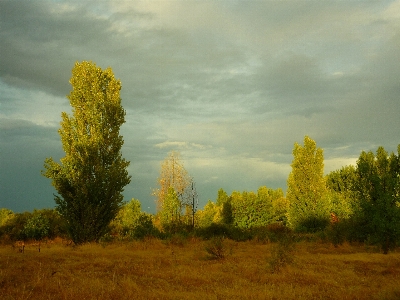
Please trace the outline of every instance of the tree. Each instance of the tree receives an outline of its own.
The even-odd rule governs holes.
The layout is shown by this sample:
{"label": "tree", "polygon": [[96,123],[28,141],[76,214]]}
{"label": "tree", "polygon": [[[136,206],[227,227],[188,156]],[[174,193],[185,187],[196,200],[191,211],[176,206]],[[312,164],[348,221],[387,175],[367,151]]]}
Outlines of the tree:
{"label": "tree", "polygon": [[215,204],[215,203],[210,200],[208,200],[208,201],[204,207],[203,210],[199,210],[195,213],[198,219],[198,226],[201,228],[205,228],[211,226],[213,223],[218,210],[218,208]]}
{"label": "tree", "polygon": [[265,186],[263,186],[258,189],[257,193],[244,191],[242,193],[234,191],[229,198],[231,200],[228,202],[231,206],[233,224],[238,227],[243,229],[247,228],[262,227],[274,222],[284,221],[282,214],[285,214],[287,209],[284,204],[283,191],[280,189],[275,190],[269,189]]}
{"label": "tree", "polygon": [[50,223],[48,219],[43,216],[40,212],[34,211],[32,215],[27,221],[24,227],[23,231],[27,239],[33,239],[39,242],[39,247],[38,249],[40,253],[40,242],[40,241],[46,237],[47,237],[50,229]]}
{"label": "tree", "polygon": [[399,144],[397,157],[394,153],[388,154],[383,147],[379,147],[375,155],[371,151],[367,153],[363,151],[360,156],[357,162],[357,177],[356,190],[358,194],[360,207],[360,213],[365,225],[363,229],[368,234],[372,241],[381,245],[383,251],[386,255],[390,249],[395,247],[400,237],[400,146]]}
{"label": "tree", "polygon": [[45,160],[45,170],[41,173],[46,177],[52,179],[52,184],[59,194],[54,196],[58,211],[66,219],[69,234],[74,243],[78,244],[91,241],[97,241],[107,232],[110,221],[116,216],[123,200],[122,190],[130,181],[127,170],[129,162],[122,158],[121,149],[124,140],[119,133],[120,127],[125,121],[125,111],[121,105],[120,91],[121,87],[120,81],[115,79],[111,68],[103,70],[93,63],[85,62],[75,64],[70,82],[72,86],[72,90],[68,96],[72,109],[72,117],[63,111],[61,126],[59,132],[65,154],[60,163],[56,163],[51,157]]}
{"label": "tree", "polygon": [[140,201],[136,199],[132,198],[130,202],[124,204],[119,211],[116,217],[113,221],[112,224],[115,229],[120,232],[124,235],[129,235],[139,224],[139,220],[142,213]]}
{"label": "tree", "polygon": [[163,202],[162,210],[159,212],[160,216],[161,225],[165,231],[174,231],[179,228],[181,219],[181,203],[176,192],[173,187],[169,187],[167,194]]}
{"label": "tree", "polygon": [[326,184],[323,172],[324,165],[323,162],[323,150],[316,147],[316,142],[307,136],[304,137],[304,147],[295,142],[293,153],[294,158],[291,165],[292,169],[287,181],[288,187],[287,194],[287,198],[289,202],[288,219],[289,224],[293,229],[303,231],[316,231],[322,229],[328,224],[329,218],[329,204],[326,197]]}
{"label": "tree", "polygon": [[330,172],[326,177],[326,182],[328,191],[328,195],[330,200],[330,212],[333,212],[340,220],[345,219],[349,219],[352,215],[354,210],[356,210],[358,206],[358,202],[354,191],[354,187],[356,180],[356,168],[351,165],[349,166],[345,166],[338,170]]}
{"label": "tree", "polygon": [[160,212],[164,207],[164,202],[168,194],[171,187],[172,187],[179,201],[179,211],[181,214],[183,207],[184,209],[185,204],[190,204],[190,199],[188,190],[190,189],[192,181],[183,165],[180,160],[178,152],[172,151],[168,155],[161,165],[160,177],[158,179],[159,188],[153,191],[153,195],[156,196],[157,208]]}
{"label": "tree", "polygon": [[14,214],[13,211],[6,208],[0,208],[0,227],[1,227],[6,224],[6,223],[9,219],[13,217]]}
{"label": "tree", "polygon": [[132,198],[130,202],[124,204],[122,208],[119,211],[115,219],[111,223],[112,231],[114,234],[118,234],[132,238],[141,239],[147,236],[156,234],[153,224],[151,215],[146,213],[141,210],[141,204],[139,200]]}
{"label": "tree", "polygon": [[10,216],[0,228],[0,235],[4,235],[13,241],[24,240],[28,239],[27,238],[25,233],[24,228],[28,220],[32,217],[32,213],[28,212],[25,212],[21,213],[15,213]]}

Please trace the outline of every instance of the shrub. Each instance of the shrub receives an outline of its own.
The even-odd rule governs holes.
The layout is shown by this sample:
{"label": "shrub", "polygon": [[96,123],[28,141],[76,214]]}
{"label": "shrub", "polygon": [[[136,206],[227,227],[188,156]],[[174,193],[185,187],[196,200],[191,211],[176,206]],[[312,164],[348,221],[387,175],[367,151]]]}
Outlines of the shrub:
{"label": "shrub", "polygon": [[47,218],[43,217],[41,213],[36,213],[31,216],[27,221],[24,227],[23,231],[25,235],[28,239],[33,239],[39,241],[43,239],[48,236],[49,228],[50,228],[49,221]]}
{"label": "shrub", "polygon": [[347,222],[343,221],[340,222],[332,224],[330,224],[327,228],[325,232],[328,239],[335,247],[342,244],[346,240],[346,236],[348,235],[348,226]]}
{"label": "shrub", "polygon": [[2,235],[6,235],[12,241],[24,240],[28,239],[24,231],[24,228],[27,221],[32,215],[32,214],[28,212],[23,212],[25,213],[15,213],[12,217],[8,219],[2,227],[1,230]]}
{"label": "shrub", "polygon": [[214,237],[223,237],[228,238],[232,240],[239,241],[244,241],[252,239],[252,231],[248,229],[242,229],[232,225],[220,224],[213,223],[209,226],[204,228],[200,228],[196,229],[195,234],[200,237],[204,239],[210,239]]}
{"label": "shrub", "polygon": [[154,237],[159,237],[160,233],[158,229],[153,225],[152,216],[147,214],[143,213],[139,216],[138,221],[138,225],[133,229],[132,234],[131,234],[133,238],[142,240],[147,237],[153,236]]}
{"label": "shrub", "polygon": [[291,264],[294,260],[294,251],[295,245],[294,240],[294,236],[288,233],[281,235],[276,245],[272,249],[271,256],[268,261],[269,267],[272,273],[276,273],[280,271],[284,267],[288,264]]}
{"label": "shrub", "polygon": [[217,236],[228,236],[228,232],[229,230],[227,225],[213,223],[212,222],[210,226],[196,229],[195,234],[202,238],[206,239],[210,239]]}
{"label": "shrub", "polygon": [[301,232],[316,233],[314,232],[323,231],[329,224],[329,219],[324,217],[311,216],[301,221],[300,220],[298,226],[296,227],[296,231]]}
{"label": "shrub", "polygon": [[225,258],[226,247],[225,246],[224,242],[224,238],[220,236],[216,236],[212,238],[206,243],[205,248],[206,252],[208,253],[210,258],[215,259],[221,259]]}

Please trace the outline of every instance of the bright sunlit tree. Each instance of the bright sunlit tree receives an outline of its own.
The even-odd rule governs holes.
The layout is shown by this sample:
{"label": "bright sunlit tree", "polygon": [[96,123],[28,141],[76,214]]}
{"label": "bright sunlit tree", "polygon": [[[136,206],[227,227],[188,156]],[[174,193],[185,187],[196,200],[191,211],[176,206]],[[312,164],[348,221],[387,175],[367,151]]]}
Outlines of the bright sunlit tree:
{"label": "bright sunlit tree", "polygon": [[287,199],[289,203],[289,207],[287,216],[289,224],[293,229],[304,231],[316,231],[324,228],[329,221],[329,205],[327,197],[326,180],[324,176],[323,150],[316,147],[316,142],[306,135],[304,141],[304,146],[295,143],[293,151],[294,158],[291,165],[292,169],[287,181],[288,188],[287,193]]}
{"label": "bright sunlit tree", "polygon": [[65,155],[58,164],[51,158],[45,159],[45,170],[41,173],[52,180],[52,184],[59,194],[54,196],[58,211],[68,222],[68,231],[72,240],[77,244],[92,241],[97,241],[107,232],[110,221],[114,219],[123,201],[123,189],[131,181],[127,169],[129,162],[122,158],[121,148],[123,144],[123,138],[119,133],[121,125],[125,122],[125,111],[121,105],[120,91],[121,87],[121,82],[115,78],[111,68],[103,70],[91,62],[75,63],[70,81],[73,89],[68,96],[72,110],[72,115],[63,112],[59,132]]}

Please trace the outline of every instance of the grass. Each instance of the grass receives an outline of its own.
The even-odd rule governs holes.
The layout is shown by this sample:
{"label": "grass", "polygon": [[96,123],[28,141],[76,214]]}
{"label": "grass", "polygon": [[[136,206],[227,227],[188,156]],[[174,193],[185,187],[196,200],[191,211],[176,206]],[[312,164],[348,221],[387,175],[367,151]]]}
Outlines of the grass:
{"label": "grass", "polygon": [[12,299],[214,299],[400,299],[400,252],[394,252],[387,255],[376,253],[364,247],[345,244],[336,248],[332,245],[315,242],[301,242],[296,244],[292,263],[285,266],[277,273],[270,273],[268,262],[276,244],[263,244],[252,241],[242,242],[224,241],[225,246],[232,251],[222,260],[210,260],[205,249],[207,242],[194,239],[178,245],[153,239],[148,240],[104,245],[92,244],[74,247],[59,242],[43,244],[39,254],[36,246],[27,245],[24,253],[20,253],[8,245],[0,247],[0,298],[5,300]]}

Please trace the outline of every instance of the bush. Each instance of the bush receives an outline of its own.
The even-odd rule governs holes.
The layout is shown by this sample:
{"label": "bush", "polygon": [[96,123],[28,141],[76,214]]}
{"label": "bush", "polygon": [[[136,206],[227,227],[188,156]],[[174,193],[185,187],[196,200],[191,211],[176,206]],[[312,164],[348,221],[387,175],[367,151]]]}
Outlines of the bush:
{"label": "bush", "polygon": [[206,243],[205,249],[207,253],[208,253],[210,258],[215,259],[221,259],[225,258],[226,247],[225,246],[223,237],[219,236],[216,236],[212,238]]}
{"label": "bush", "polygon": [[296,229],[297,232],[303,232],[314,233],[319,231],[323,231],[328,226],[330,222],[328,218],[318,217],[312,216],[299,222],[299,224]]}
{"label": "bush", "polygon": [[272,273],[276,273],[280,271],[284,267],[288,264],[291,264],[294,260],[294,249],[295,247],[294,236],[288,233],[281,235],[277,243],[272,250],[270,259],[268,261],[269,267]]}
{"label": "bush", "polygon": [[1,234],[6,236],[12,241],[25,240],[28,238],[27,237],[24,231],[25,224],[26,224],[28,219],[32,216],[32,214],[28,212],[23,212],[25,213],[16,213],[12,216],[14,217],[9,218],[1,228]]}
{"label": "bush", "polygon": [[228,236],[228,232],[229,230],[227,225],[212,223],[210,226],[206,227],[198,228],[195,230],[195,234],[200,237],[204,239],[210,239],[217,236]]}
{"label": "bush", "polygon": [[25,235],[28,239],[33,239],[39,241],[43,239],[48,236],[50,226],[49,224],[49,220],[46,218],[41,215],[43,214],[38,213],[34,213],[27,221],[23,229],[23,231]]}
{"label": "bush", "polygon": [[213,223],[209,226],[204,228],[200,228],[196,229],[195,234],[200,237],[204,239],[210,239],[214,237],[223,237],[228,238],[235,241],[244,241],[252,239],[252,234],[251,230],[245,229],[241,229],[237,227],[224,224],[217,224]]}
{"label": "bush", "polygon": [[57,210],[53,209],[41,209],[43,210],[38,210],[33,212],[33,214],[38,213],[40,213],[43,217],[47,219],[49,223],[49,229],[46,237],[50,239],[53,239],[57,237],[61,237],[62,238],[67,236],[68,235],[67,230],[67,223],[65,219],[61,216]]}
{"label": "bush", "polygon": [[138,221],[138,225],[134,228],[131,230],[130,234],[134,239],[138,239],[143,240],[144,238],[152,236],[153,237],[159,237],[160,233],[158,229],[153,225],[152,217],[149,215],[144,213],[139,216]]}
{"label": "bush", "polygon": [[349,223],[344,220],[343,221],[332,224],[330,224],[327,228],[325,232],[328,239],[336,248],[339,245],[343,244],[344,241],[347,240],[349,235],[348,231],[348,227]]}

